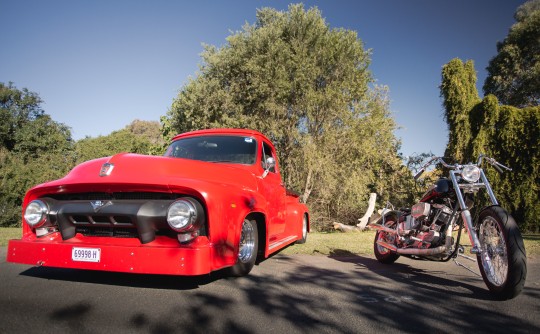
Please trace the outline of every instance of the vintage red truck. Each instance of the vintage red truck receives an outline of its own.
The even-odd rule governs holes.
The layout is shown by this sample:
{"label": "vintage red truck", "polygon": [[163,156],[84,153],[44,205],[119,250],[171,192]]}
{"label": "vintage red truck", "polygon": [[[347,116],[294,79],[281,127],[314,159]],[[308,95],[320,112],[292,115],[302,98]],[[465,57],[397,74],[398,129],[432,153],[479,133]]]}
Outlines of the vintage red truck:
{"label": "vintage red truck", "polygon": [[305,242],[309,228],[309,213],[305,204],[300,203],[298,195],[286,189],[282,182],[275,148],[269,139],[258,131],[235,129],[214,129],[189,132],[175,136],[163,157],[123,153],[82,163],[61,179],[39,185],[29,190],[24,197],[22,239],[9,240],[7,261],[31,265],[147,274],[200,275],[223,269],[233,276],[247,275],[256,263],[290,244]]}

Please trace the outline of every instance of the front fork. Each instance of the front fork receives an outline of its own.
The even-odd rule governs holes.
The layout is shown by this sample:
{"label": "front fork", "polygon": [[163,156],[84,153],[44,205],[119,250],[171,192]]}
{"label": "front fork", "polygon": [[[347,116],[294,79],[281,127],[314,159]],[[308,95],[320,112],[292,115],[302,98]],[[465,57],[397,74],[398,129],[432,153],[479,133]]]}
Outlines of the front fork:
{"label": "front fork", "polygon": [[[482,252],[481,245],[479,240],[474,226],[472,217],[469,210],[465,209],[466,210],[462,210],[461,215],[468,233],[470,241],[472,246],[471,251],[472,254],[478,254]],[[458,198],[460,197],[459,195]],[[466,206],[461,206],[464,207]]]}
{"label": "front fork", "polygon": [[[468,233],[470,241],[472,246],[471,251],[472,254],[478,254],[482,252],[482,248],[474,226],[473,218],[463,196],[463,194],[458,184],[456,175],[460,172],[457,171],[451,171],[450,174],[451,178],[457,197],[459,205],[461,209],[461,215]],[[481,178],[483,182],[481,185],[486,188],[490,197],[491,201],[496,205],[497,201],[492,191],[488,180],[482,169],[481,171]]]}

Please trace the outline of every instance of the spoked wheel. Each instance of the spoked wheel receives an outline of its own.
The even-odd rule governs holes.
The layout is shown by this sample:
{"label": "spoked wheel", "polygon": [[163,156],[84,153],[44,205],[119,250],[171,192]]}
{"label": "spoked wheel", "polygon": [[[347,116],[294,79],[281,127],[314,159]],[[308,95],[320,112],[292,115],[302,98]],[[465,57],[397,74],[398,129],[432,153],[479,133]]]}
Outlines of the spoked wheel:
{"label": "spoked wheel", "polygon": [[239,243],[239,249],[237,261],[235,265],[229,269],[229,274],[232,276],[245,276],[251,271],[256,261],[258,249],[258,231],[256,221],[245,219],[242,225],[241,233]]}
{"label": "spoked wheel", "polygon": [[526,252],[521,234],[513,217],[500,207],[495,206],[484,209],[480,214],[478,229],[477,233],[482,251],[477,256],[480,271],[484,281],[490,291],[499,299],[510,299],[520,294],[523,288],[525,282],[527,270],[526,263]]}
{"label": "spoked wheel", "polygon": [[[386,264],[391,264],[395,262],[400,256],[400,255],[377,243],[379,241],[395,246],[396,241],[395,240],[396,236],[384,231],[380,230],[375,233],[374,248],[374,252],[375,256],[379,262]],[[385,223],[385,227],[393,227],[396,223],[393,217],[388,217]]]}

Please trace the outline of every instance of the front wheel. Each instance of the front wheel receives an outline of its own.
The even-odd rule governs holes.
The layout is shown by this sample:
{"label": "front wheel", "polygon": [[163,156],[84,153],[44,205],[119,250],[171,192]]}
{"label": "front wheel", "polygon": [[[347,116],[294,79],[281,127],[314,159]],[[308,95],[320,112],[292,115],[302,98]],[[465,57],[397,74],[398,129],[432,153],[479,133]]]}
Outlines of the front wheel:
{"label": "front wheel", "polygon": [[478,228],[477,232],[482,252],[477,255],[478,265],[484,281],[490,291],[499,299],[505,300],[513,298],[520,294],[524,286],[527,272],[526,259],[526,253],[522,237],[514,218],[503,209],[497,206],[493,206],[485,209],[480,213],[478,223]]}
{"label": "front wheel", "polygon": [[253,267],[256,261],[258,249],[258,231],[256,221],[245,219],[242,224],[237,261],[235,265],[229,268],[229,275],[232,276],[238,277],[247,275]]}

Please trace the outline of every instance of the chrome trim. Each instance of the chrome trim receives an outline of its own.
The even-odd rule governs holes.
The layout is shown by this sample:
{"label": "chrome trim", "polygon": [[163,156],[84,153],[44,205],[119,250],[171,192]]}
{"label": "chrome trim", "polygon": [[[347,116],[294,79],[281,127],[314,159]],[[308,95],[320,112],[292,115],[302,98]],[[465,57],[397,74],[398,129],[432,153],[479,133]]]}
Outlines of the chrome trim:
{"label": "chrome trim", "polygon": [[493,205],[499,205],[499,204],[494,193],[493,192],[490,184],[483,170],[481,168],[481,178],[483,182],[484,183],[489,196],[491,200]]}
{"label": "chrome trim", "polygon": [[103,164],[100,170],[99,175],[101,177],[109,176],[112,172],[114,168],[114,164],[110,163],[107,163]]}

